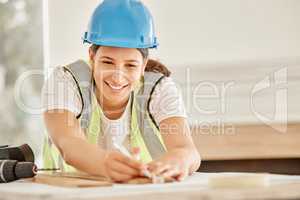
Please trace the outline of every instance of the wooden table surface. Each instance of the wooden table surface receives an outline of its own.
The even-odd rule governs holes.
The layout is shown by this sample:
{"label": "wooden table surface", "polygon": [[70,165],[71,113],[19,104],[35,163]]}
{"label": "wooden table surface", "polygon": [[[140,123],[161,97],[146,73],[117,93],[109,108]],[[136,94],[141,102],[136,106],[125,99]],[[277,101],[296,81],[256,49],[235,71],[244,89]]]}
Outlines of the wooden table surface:
{"label": "wooden table surface", "polygon": [[[246,176],[251,177],[257,174],[233,173],[196,173],[182,182],[162,184],[132,185],[116,184],[112,186],[106,187],[80,188],[71,188],[57,187],[21,181],[5,184],[0,184],[0,199],[7,200],[21,199],[32,200],[37,200],[46,199],[50,200],[67,199],[95,199],[99,200],[104,199],[120,199],[124,200],[128,199],[132,200],[161,199],[168,199],[172,200],[181,199],[250,199],[300,199],[300,176],[274,175],[268,174],[263,176],[268,178],[269,184],[259,184],[255,186],[243,186],[240,178]],[[224,176],[235,177],[235,184],[228,186],[224,185],[212,184],[212,180],[219,178],[223,178]]]}

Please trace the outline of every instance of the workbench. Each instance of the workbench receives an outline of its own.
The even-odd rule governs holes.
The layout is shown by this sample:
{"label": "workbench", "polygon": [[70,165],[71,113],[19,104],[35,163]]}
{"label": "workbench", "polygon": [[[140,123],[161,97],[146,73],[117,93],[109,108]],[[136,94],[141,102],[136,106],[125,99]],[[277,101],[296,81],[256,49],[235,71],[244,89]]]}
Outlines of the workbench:
{"label": "workbench", "polygon": [[[79,188],[68,188],[51,186],[42,184],[38,184],[26,181],[20,181],[4,184],[0,184],[0,200],[17,200],[21,199],[32,200],[55,200],[62,199],[66,200],[71,199],[75,200],[76,199],[98,199],[96,200],[107,199],[137,200],[158,199],[163,200],[168,199],[172,200],[181,199],[234,199],[300,199],[300,176],[276,175],[267,174],[269,185],[256,187],[242,187],[237,185],[228,187],[213,187],[208,182],[214,177],[228,175],[227,173],[195,173],[182,182],[178,182],[161,184],[131,185],[117,184],[107,187]],[[244,175],[244,173],[230,173],[229,175],[234,175],[237,176]]]}

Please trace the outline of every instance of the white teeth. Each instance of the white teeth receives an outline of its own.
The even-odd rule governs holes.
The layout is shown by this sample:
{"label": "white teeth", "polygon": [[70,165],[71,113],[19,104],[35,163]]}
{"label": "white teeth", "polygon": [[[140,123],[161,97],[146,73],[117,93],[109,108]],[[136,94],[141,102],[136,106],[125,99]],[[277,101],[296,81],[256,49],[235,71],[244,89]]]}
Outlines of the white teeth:
{"label": "white teeth", "polygon": [[111,86],[112,89],[114,89],[118,90],[122,88],[123,87],[117,87]]}
{"label": "white teeth", "polygon": [[125,86],[114,86],[109,84],[110,87],[115,90],[119,90],[123,88]]}

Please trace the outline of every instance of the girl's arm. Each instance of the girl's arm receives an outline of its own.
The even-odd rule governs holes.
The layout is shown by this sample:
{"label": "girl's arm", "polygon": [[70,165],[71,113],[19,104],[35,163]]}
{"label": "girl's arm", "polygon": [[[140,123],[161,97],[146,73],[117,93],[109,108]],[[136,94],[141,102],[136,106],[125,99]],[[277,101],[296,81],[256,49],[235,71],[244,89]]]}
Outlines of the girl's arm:
{"label": "girl's arm", "polygon": [[48,133],[51,137],[52,140],[60,152],[67,164],[71,165],[80,170],[93,175],[103,176],[107,176],[116,181],[123,181],[128,180],[135,176],[139,175],[141,170],[144,166],[140,163],[123,155],[117,151],[107,151],[99,147],[95,144],[88,143],[78,121],[75,116],[75,114],[66,110],[57,109],[44,112],[44,119]]}
{"label": "girl's arm", "polygon": [[201,161],[200,156],[194,144],[190,133],[190,129],[186,118],[180,117],[171,117],[161,121],[160,125],[160,131],[165,144],[167,149],[167,153],[160,158],[161,159],[156,160],[149,164],[149,168],[153,173],[162,175],[166,177],[174,177],[180,180],[184,179],[188,174],[192,174],[194,172],[199,168]]}

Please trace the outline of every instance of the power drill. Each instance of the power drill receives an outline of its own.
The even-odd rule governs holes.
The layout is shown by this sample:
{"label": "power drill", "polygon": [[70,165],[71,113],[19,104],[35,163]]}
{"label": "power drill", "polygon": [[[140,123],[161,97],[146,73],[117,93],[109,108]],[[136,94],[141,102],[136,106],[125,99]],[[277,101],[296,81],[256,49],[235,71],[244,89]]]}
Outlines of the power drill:
{"label": "power drill", "polygon": [[0,183],[5,183],[13,181],[24,178],[29,178],[33,177],[38,174],[36,173],[39,171],[56,171],[60,170],[59,168],[55,169],[56,168],[50,169],[38,169],[36,165],[34,163],[34,154],[31,148],[28,144],[23,144],[23,145],[15,147],[7,146],[9,145],[0,146]]}
{"label": "power drill", "polygon": [[15,160],[21,162],[34,162],[34,154],[31,148],[28,144],[23,144],[23,145],[15,147],[6,145],[2,146],[0,146],[0,160]]}
{"label": "power drill", "polygon": [[23,178],[35,177],[37,170],[36,164],[35,166],[34,161],[34,154],[32,150],[28,144],[24,144],[20,146],[7,146],[9,145],[0,146],[0,183],[10,182],[16,180]]}
{"label": "power drill", "polygon": [[13,181],[24,178],[29,178],[34,177],[37,173],[38,170],[35,164],[31,162],[19,162],[15,160],[0,160],[0,183],[5,183]]}

